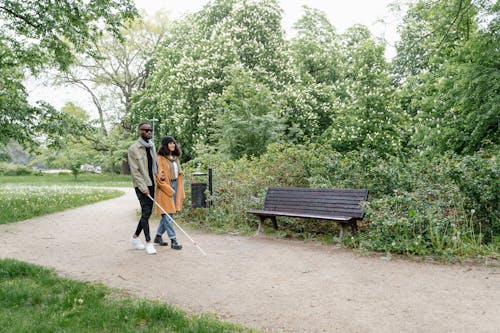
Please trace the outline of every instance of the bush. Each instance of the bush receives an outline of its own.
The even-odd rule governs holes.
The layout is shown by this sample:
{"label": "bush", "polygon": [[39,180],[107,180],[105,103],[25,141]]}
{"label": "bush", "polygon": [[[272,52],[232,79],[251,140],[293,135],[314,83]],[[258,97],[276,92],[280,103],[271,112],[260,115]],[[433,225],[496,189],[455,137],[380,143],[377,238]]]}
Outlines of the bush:
{"label": "bush", "polygon": [[9,163],[0,162],[0,175],[10,176],[27,175],[34,174],[38,172],[32,170],[26,166]]}
{"label": "bush", "polygon": [[486,242],[492,241],[494,237],[500,235],[500,170],[497,157],[499,152],[490,152],[480,151],[473,155],[458,158],[455,166],[450,172],[450,177],[457,186],[459,190],[464,197],[464,209],[469,212],[474,216],[474,227],[476,232],[484,234]]}
{"label": "bush", "polygon": [[[245,212],[250,209],[262,208],[267,186],[289,186],[323,188],[368,188],[370,192],[366,210],[366,217],[358,235],[343,242],[347,245],[356,246],[372,250],[421,255],[456,256],[498,256],[499,229],[498,224],[498,168],[493,154],[466,157],[446,156],[431,157],[416,153],[410,156],[382,156],[368,150],[340,153],[320,145],[290,145],[277,143],[269,146],[267,151],[258,158],[242,158],[238,160],[220,160],[216,154],[208,154],[188,163],[187,170],[198,164],[203,170],[211,166],[214,170],[214,195],[208,199],[214,203],[210,209],[187,209],[185,213],[189,221],[195,221],[215,231],[234,231],[249,233],[257,226],[257,220]],[[326,226],[320,223],[295,219],[280,218],[280,235],[306,238],[323,237],[338,233],[338,228]]]}

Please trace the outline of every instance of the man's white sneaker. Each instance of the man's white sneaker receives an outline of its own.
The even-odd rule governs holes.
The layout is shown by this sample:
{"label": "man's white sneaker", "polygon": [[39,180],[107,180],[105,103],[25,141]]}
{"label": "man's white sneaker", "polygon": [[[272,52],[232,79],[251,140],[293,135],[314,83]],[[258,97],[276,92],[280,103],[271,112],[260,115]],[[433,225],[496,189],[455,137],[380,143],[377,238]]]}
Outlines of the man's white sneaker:
{"label": "man's white sneaker", "polygon": [[154,247],[153,243],[147,243],[146,246],[146,250],[147,254],[156,254],[157,252]]}
{"label": "man's white sneaker", "polygon": [[136,249],[141,250],[145,249],[145,247],[144,245],[139,238],[134,238],[133,236],[130,240],[130,242]]}

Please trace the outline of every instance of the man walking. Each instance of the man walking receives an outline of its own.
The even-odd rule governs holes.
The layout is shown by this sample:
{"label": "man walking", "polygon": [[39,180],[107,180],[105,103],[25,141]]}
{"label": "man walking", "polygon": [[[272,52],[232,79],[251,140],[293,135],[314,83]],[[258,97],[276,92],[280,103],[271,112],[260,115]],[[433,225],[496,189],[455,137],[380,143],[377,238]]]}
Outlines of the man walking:
{"label": "man walking", "polygon": [[[134,188],[141,207],[141,216],[134,234],[130,241],[137,249],[141,250],[146,249],[146,254],[157,254],[150,237],[149,218],[152,212],[154,202],[148,196],[154,197],[155,191],[155,184],[154,180],[157,172],[157,159],[154,144],[151,140],[152,132],[151,125],[147,123],[141,123],[138,127],[140,138],[129,147],[128,152],[128,160]],[[138,237],[143,230],[146,241],[146,247]]]}

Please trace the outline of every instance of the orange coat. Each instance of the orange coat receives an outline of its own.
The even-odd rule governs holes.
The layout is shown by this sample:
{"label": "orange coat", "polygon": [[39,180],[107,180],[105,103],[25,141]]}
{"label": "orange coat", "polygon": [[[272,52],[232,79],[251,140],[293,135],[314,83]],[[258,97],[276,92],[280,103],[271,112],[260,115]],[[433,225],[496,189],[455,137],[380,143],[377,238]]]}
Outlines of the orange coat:
{"label": "orange coat", "polygon": [[[177,180],[176,203],[173,199],[174,190],[171,185],[169,162],[166,157],[158,155],[158,172],[156,175],[156,185],[157,183],[155,199],[167,213],[175,213],[182,210],[182,207],[185,195],[183,175],[179,173]],[[163,214],[164,212],[157,206],[157,213]],[[161,180],[161,175],[165,175],[165,179]]]}

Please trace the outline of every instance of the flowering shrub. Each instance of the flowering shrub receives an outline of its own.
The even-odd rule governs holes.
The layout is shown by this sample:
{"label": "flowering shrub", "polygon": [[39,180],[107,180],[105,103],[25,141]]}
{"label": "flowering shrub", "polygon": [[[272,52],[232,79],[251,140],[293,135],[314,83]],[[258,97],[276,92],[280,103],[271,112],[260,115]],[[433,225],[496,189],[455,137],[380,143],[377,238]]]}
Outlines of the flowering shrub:
{"label": "flowering shrub", "polygon": [[[188,168],[198,164],[204,169],[211,165],[214,171],[214,194],[209,199],[214,203],[210,209],[187,209],[185,213],[187,220],[200,223],[215,230],[231,230],[246,233],[252,232],[257,224],[258,219],[245,213],[250,209],[262,208],[267,186],[288,186],[326,188],[366,188],[370,190],[369,199],[365,206],[366,215],[355,238],[343,240],[345,244],[373,250],[407,254],[449,256],[498,256],[498,209],[494,209],[498,203],[497,169],[493,168],[497,160],[485,160],[483,164],[470,162],[470,158],[456,159],[448,157],[433,158],[416,154],[410,157],[384,157],[368,150],[353,151],[345,153],[331,151],[327,146],[315,145],[290,145],[277,143],[270,146],[268,150],[258,158],[242,158],[238,160],[221,160],[214,154],[208,154],[188,164]],[[280,228],[279,235],[289,237],[333,239],[331,235],[338,235],[338,227],[334,223],[280,217]],[[460,181],[456,180],[460,171]]]}

